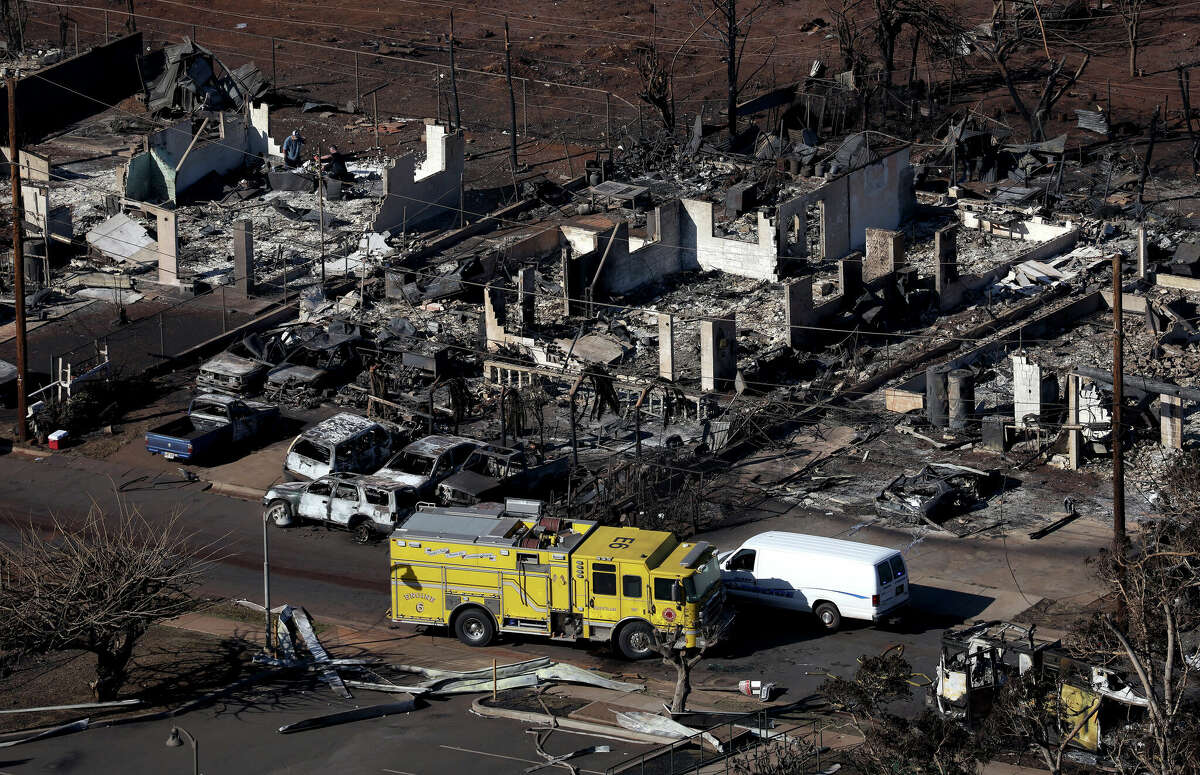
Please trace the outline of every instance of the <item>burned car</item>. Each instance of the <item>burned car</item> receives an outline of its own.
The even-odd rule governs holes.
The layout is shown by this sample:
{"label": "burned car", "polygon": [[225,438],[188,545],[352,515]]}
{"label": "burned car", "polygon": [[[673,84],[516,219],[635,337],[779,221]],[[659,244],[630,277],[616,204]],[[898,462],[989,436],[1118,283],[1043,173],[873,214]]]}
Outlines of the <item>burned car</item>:
{"label": "burned car", "polygon": [[198,390],[242,397],[252,396],[261,392],[270,365],[258,360],[238,355],[231,352],[223,352],[201,365],[196,382],[196,386]]}
{"label": "burned car", "polygon": [[995,473],[952,464],[940,463],[927,465],[914,475],[903,474],[890,481],[875,497],[875,510],[881,516],[895,518],[905,522],[930,524],[941,529],[943,523],[952,517],[977,509],[985,503],[987,498],[998,490],[1003,482],[1003,477]]}
{"label": "burned car", "polygon": [[366,543],[376,536],[386,536],[396,528],[398,522],[412,512],[412,489],[395,481],[364,475],[337,473],[309,482],[294,482],[278,484],[270,488],[263,498],[264,518],[279,527],[287,527],[302,521],[317,522],[349,530],[357,543]]}
{"label": "burned car", "polygon": [[548,463],[530,461],[525,450],[489,445],[480,446],[474,450],[459,470],[442,481],[437,487],[437,499],[444,505],[471,505],[491,501],[502,501],[505,496],[532,497],[548,483],[566,475],[568,464],[567,458],[563,457]]}
{"label": "burned car", "polygon": [[270,400],[291,405],[315,405],[326,391],[354,377],[362,366],[358,348],[363,339],[357,326],[350,326],[331,324],[329,331],[321,331],[301,339],[283,362],[269,372],[266,379],[265,394]]}
{"label": "burned car", "polygon": [[196,382],[197,390],[201,392],[214,392],[243,398],[256,395],[262,391],[269,370],[286,358],[286,352],[280,336],[277,332],[269,335],[250,334],[234,344],[230,348],[207,361],[200,367]]}
{"label": "burned car", "polygon": [[402,444],[405,438],[396,428],[351,413],[340,413],[321,422],[297,436],[287,451],[283,468],[285,477],[292,479],[315,479],[331,473],[342,472],[365,474],[375,472],[393,453],[397,445]]}
{"label": "burned car", "polygon": [[378,470],[375,475],[402,483],[412,488],[419,498],[432,497],[436,486],[442,481],[459,470],[480,442],[464,437],[449,435],[432,435],[410,443]]}

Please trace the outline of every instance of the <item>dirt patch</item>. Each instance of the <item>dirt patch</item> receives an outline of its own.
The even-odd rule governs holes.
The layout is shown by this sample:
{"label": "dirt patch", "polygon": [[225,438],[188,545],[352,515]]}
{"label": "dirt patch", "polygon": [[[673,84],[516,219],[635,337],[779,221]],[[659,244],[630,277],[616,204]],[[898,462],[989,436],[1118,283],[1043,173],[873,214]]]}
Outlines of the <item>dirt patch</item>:
{"label": "dirt patch", "polygon": [[[142,699],[145,703],[132,709],[121,709],[120,713],[82,710],[20,714],[0,714],[0,733],[64,723],[83,717],[97,718],[141,712],[157,707],[171,707],[201,694],[221,688],[242,677],[247,671],[253,647],[238,639],[221,638],[167,627],[155,627],[146,634],[137,647],[129,679],[117,699]],[[11,671],[0,680],[0,709],[13,709],[93,702],[89,682],[94,678],[95,656],[83,651],[69,651],[38,657],[29,657],[12,666]]]}

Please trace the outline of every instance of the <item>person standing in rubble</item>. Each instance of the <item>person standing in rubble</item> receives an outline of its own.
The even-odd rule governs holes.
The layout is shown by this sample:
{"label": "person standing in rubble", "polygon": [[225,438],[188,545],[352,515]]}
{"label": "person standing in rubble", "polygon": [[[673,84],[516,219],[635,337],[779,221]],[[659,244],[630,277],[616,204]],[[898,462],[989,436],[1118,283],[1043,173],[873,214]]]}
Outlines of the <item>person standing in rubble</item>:
{"label": "person standing in rubble", "polygon": [[282,147],[285,165],[290,168],[294,168],[300,166],[303,160],[303,147],[305,143],[304,139],[300,134],[299,129],[295,129],[285,140]]}

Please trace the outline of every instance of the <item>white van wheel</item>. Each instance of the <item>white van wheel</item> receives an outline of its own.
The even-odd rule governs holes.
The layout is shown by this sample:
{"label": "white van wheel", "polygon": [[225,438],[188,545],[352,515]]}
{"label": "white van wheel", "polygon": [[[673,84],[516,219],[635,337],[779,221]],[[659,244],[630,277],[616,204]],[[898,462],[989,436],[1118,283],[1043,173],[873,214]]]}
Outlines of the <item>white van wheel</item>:
{"label": "white van wheel", "polygon": [[832,603],[825,602],[817,605],[814,611],[823,628],[831,632],[837,631],[840,626],[841,617],[838,608]]}

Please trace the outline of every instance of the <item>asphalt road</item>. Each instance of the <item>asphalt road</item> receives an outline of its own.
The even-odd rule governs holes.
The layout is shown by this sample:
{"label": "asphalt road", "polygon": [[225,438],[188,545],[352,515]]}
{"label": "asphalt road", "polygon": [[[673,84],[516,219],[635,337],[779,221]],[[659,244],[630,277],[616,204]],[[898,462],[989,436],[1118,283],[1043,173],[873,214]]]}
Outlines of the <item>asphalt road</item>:
{"label": "asphalt road", "polygon": [[[178,514],[194,543],[213,556],[203,592],[220,597],[262,599],[262,524],[259,504],[212,494],[202,484],[181,482],[179,476],[127,468],[82,457],[51,456],[38,461],[10,454],[0,459],[0,475],[7,489],[0,507],[0,537],[11,538],[15,525],[51,526],[53,519],[81,520],[96,503],[110,510],[116,508],[118,490],[125,508],[135,508],[152,523],[163,523]],[[767,679],[787,688],[789,696],[797,699],[812,694],[829,673],[852,674],[858,657],[900,643],[915,670],[930,673],[937,657],[938,637],[949,620],[917,610],[894,623],[877,626],[849,623],[833,636],[820,631],[812,618],[763,608],[742,610],[734,638],[709,655],[698,668],[697,685],[732,687],[741,679]],[[356,545],[346,533],[311,527],[284,529],[269,528],[272,602],[304,605],[315,617],[368,625],[387,624],[387,561],[385,544]],[[507,638],[505,643],[557,659],[616,672],[627,672],[631,666],[614,658],[607,647],[597,644],[564,645],[533,638],[526,640]],[[654,660],[638,664],[637,672],[668,680],[669,669]],[[912,708],[921,705],[920,693],[914,692]]]}

